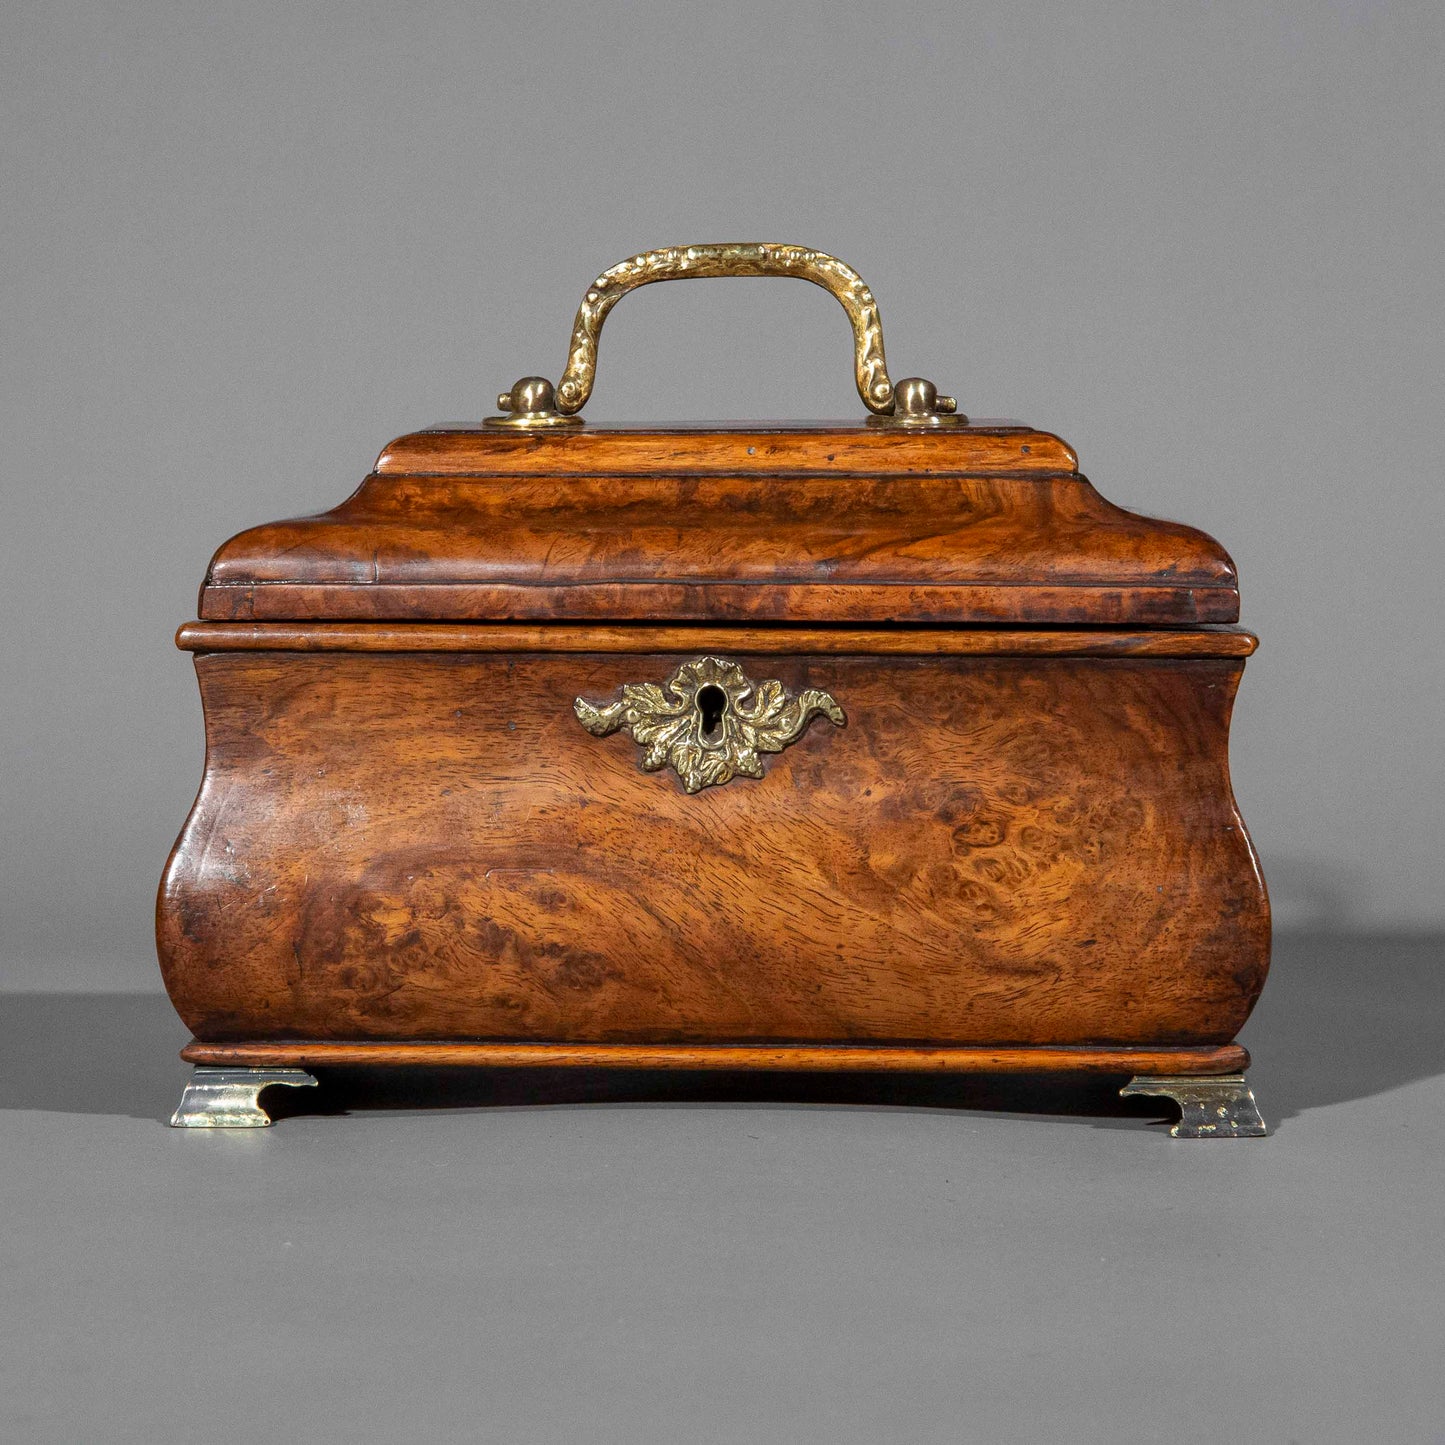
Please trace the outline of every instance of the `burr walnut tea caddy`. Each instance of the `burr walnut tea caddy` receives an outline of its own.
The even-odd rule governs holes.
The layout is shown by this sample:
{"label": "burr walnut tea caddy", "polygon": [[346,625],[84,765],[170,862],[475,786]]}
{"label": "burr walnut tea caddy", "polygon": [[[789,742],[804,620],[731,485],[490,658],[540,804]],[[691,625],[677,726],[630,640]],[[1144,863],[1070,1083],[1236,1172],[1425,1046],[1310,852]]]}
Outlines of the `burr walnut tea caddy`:
{"label": "burr walnut tea caddy", "polygon": [[[219,549],[178,645],[194,654],[207,723],[205,778],[160,885],[157,944],[168,992],[194,1036],[178,1125],[266,1124],[259,1092],[332,1064],[994,1072],[1077,1071],[1128,1077],[1126,1090],[1178,1102],[1181,1138],[1262,1134],[1236,1035],[1263,987],[1270,939],[1265,885],[1231,793],[1226,749],[1232,700],[1254,638],[1239,629],[1235,569],[1222,547],[1197,530],[1132,514],[1103,500],[1060,438],[1011,422],[969,421],[926,380],[890,381],[874,297],[847,265],[804,247],[740,243],[652,251],[611,268],[585,293],[561,381],[525,378],[500,397],[501,416],[409,434],[387,446],[356,494],[330,512],[248,530]],[[729,275],[800,277],[830,290],[849,314],[863,418],[855,422],[584,426],[603,319],[626,291],[655,281]]]}

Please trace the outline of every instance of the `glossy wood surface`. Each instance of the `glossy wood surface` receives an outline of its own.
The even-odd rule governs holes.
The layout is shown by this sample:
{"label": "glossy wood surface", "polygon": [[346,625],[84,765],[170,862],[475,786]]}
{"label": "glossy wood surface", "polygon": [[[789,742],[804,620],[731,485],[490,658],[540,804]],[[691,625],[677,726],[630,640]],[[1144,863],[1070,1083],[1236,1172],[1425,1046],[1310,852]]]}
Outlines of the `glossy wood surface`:
{"label": "glossy wood surface", "polygon": [[1192,631],[964,629],[903,628],[884,630],[785,627],[747,628],[740,627],[411,623],[234,623],[190,622],[178,629],[176,645],[192,652],[241,650],[298,651],[421,652],[721,652],[742,654],[857,655],[1248,657],[1257,649],[1257,637],[1236,628]]}
{"label": "glossy wood surface", "polygon": [[1195,529],[1130,513],[1107,502],[1074,468],[1073,455],[1055,438],[1026,430],[901,432],[863,426],[759,432],[432,432],[394,442],[355,495],[330,512],[250,529],[225,544],[214,557],[199,605],[204,620],[515,620],[1185,626],[1237,621],[1239,597],[1233,564],[1218,543]]}
{"label": "glossy wood surface", "polygon": [[373,470],[381,474],[448,476],[485,474],[562,476],[785,473],[834,476],[854,472],[875,475],[946,473],[1068,473],[1078,470],[1075,452],[1057,436],[1010,421],[976,421],[970,425],[917,430],[874,426],[861,419],[835,422],[753,422],[618,426],[589,422],[578,430],[514,431],[462,424],[437,426],[397,438],[382,449]]}
{"label": "glossy wood surface", "polygon": [[189,1063],[217,1066],[379,1066],[523,1068],[540,1067],[652,1069],[990,1073],[1065,1072],[1146,1075],[1210,1075],[1243,1072],[1249,1065],[1249,1053],[1238,1044],[1190,1048],[934,1048],[899,1046],[714,1046],[440,1043],[410,1042],[389,1043],[307,1041],[295,1042],[190,1043],[180,1054]]}
{"label": "glossy wood surface", "polygon": [[202,616],[214,619],[492,619],[599,618],[642,621],[669,620],[880,624],[891,621],[1001,625],[1066,624],[1148,627],[1232,622],[1239,613],[1235,589],[1072,584],[1060,587],[955,584],[946,586],[688,583],[518,584],[514,583],[332,584],[275,582],[252,585],[206,586],[200,599]]}
{"label": "glossy wood surface", "polygon": [[643,774],[629,737],[592,738],[573,717],[572,698],[612,699],[624,681],[665,681],[678,662],[669,652],[307,652],[237,650],[197,656],[209,734],[205,782],[163,880],[158,917],[161,959],[171,997],[199,1040],[641,1043],[844,1043],[1162,1046],[1228,1045],[1257,997],[1268,961],[1268,917],[1263,885],[1229,790],[1227,721],[1242,663],[1230,658],[811,655],[749,656],[749,675],[832,691],[847,713],[846,728],[820,724],[768,763],[766,776],[686,796],[671,773]]}

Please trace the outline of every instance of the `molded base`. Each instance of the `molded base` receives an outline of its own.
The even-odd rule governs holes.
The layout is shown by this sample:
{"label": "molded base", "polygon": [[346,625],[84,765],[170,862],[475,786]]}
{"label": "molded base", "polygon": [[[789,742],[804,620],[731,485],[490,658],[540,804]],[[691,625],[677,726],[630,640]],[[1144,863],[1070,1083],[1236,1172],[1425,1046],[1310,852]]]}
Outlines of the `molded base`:
{"label": "molded base", "polygon": [[992,1073],[1083,1072],[1153,1076],[1238,1075],[1249,1065],[1249,1054],[1240,1044],[1182,1047],[1036,1046],[949,1046],[820,1044],[619,1044],[446,1041],[279,1041],[190,1044],[180,1057],[195,1064],[228,1067],[309,1067],[330,1065],[520,1067],[610,1067],[635,1069],[860,1071]]}
{"label": "molded base", "polygon": [[297,1065],[633,1068],[659,1069],[993,1073],[1134,1073],[1120,1095],[1166,1096],[1180,1105],[1182,1119],[1170,1132],[1178,1139],[1257,1137],[1267,1132],[1242,1071],[1250,1056],[1239,1044],[1193,1048],[1113,1048],[1076,1046],[950,1047],[821,1045],[629,1045],[453,1043],[293,1042],[210,1044],[193,1041],[181,1055],[197,1064],[171,1125],[178,1127],[263,1127],[273,1122],[258,1104],[261,1091],[271,1085],[314,1086],[318,1080]]}

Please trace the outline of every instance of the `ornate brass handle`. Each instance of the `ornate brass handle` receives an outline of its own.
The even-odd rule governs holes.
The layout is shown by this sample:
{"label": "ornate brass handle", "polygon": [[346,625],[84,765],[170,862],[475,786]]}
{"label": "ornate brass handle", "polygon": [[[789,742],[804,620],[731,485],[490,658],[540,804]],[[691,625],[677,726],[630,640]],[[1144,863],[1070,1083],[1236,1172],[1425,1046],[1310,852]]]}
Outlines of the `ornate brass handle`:
{"label": "ornate brass handle", "polygon": [[802,736],[815,716],[824,715],[837,727],[845,726],[845,714],[828,692],[810,688],[792,697],[776,679],[755,684],[736,662],[706,655],[682,664],[664,684],[626,683],[620,701],[598,706],[577,697],[573,708],[580,723],[594,736],[605,737],[624,728],[645,751],[640,765],[649,772],[671,765],[689,794],[739,777],[761,778],[764,774],[760,753],[778,753]]}
{"label": "ornate brass handle", "polygon": [[487,424],[527,427],[581,424],[576,415],[589,399],[594,383],[601,330],[608,313],[626,293],[644,285],[671,280],[726,277],[798,277],[824,288],[841,303],[853,330],[855,383],[863,403],[881,421],[912,426],[967,421],[956,413],[956,402],[922,378],[909,378],[895,386],[887,371],[879,311],[873,295],[858,273],[836,257],[800,246],[775,243],[715,243],[662,249],[641,253],[604,271],[586,292],[575,319],[566,367],[556,388],[544,377],[524,377],[497,398],[506,415],[487,418]]}

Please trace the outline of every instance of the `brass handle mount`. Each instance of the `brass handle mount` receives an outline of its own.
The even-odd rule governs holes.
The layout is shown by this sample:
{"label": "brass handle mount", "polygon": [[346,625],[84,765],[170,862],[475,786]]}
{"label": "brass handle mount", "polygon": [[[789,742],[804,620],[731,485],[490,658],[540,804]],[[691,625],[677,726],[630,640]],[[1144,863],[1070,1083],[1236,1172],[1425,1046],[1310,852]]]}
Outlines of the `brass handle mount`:
{"label": "brass handle mount", "polygon": [[594,385],[601,330],[609,311],[631,290],[661,281],[726,277],[797,277],[824,288],[839,301],[848,317],[853,331],[855,384],[872,422],[882,425],[929,426],[966,423],[951,397],[940,395],[931,381],[911,377],[894,385],[887,370],[879,310],[872,293],[857,272],[836,257],[798,245],[748,242],[700,244],[643,252],[604,271],[586,292],[575,319],[566,367],[555,388],[546,377],[526,376],[497,397],[503,415],[486,418],[486,425],[529,429],[582,424],[577,414],[586,403]]}

